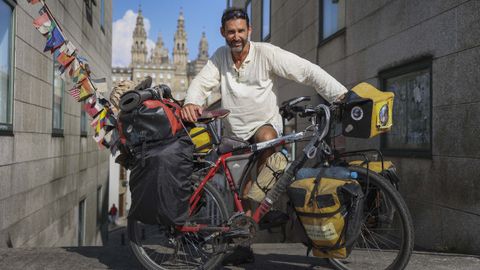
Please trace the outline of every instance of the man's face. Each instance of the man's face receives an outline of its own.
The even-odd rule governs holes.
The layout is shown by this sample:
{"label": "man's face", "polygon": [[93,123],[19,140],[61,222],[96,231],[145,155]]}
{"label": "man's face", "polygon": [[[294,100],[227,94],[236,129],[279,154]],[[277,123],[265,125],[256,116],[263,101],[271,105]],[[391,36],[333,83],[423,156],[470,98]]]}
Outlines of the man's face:
{"label": "man's face", "polygon": [[221,29],[221,33],[229,47],[233,50],[232,51],[237,53],[242,52],[248,41],[248,38],[251,32],[251,27],[247,27],[246,20],[242,19],[233,19],[225,22],[225,26]]}

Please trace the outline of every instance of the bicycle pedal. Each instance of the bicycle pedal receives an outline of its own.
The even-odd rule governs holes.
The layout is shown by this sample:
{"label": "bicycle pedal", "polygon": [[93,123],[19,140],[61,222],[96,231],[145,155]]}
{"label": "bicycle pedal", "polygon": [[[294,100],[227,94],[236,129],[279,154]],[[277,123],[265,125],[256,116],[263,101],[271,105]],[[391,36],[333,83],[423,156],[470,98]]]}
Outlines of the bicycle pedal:
{"label": "bicycle pedal", "polygon": [[289,221],[289,215],[281,211],[277,210],[271,210],[265,214],[259,222],[259,229],[261,230],[270,229],[275,227],[279,227],[285,224]]}
{"label": "bicycle pedal", "polygon": [[251,234],[249,230],[247,229],[237,229],[224,233],[224,235],[223,236],[227,238],[235,238],[239,237],[246,238],[250,238],[251,236]]}

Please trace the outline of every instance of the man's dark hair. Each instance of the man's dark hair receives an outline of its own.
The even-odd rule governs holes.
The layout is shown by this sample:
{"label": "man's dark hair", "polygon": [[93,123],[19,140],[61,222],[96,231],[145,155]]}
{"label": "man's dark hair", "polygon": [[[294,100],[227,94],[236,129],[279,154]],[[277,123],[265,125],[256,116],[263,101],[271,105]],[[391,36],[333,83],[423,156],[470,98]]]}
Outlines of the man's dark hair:
{"label": "man's dark hair", "polygon": [[244,9],[236,7],[231,7],[229,8],[228,8],[224,11],[221,19],[222,27],[223,28],[225,27],[225,23],[230,20],[235,19],[245,19],[248,27],[250,26],[249,18],[247,13]]}

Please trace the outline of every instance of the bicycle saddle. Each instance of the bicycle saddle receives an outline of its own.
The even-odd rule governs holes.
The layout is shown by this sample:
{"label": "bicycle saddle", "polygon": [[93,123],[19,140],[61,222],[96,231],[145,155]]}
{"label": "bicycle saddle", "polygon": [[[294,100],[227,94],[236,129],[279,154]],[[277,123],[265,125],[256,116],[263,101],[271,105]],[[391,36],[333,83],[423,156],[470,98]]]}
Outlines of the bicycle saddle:
{"label": "bicycle saddle", "polygon": [[212,121],[216,119],[220,119],[226,117],[230,112],[229,110],[223,109],[220,109],[216,110],[204,110],[200,116],[198,117],[197,122],[205,123],[208,122]]}

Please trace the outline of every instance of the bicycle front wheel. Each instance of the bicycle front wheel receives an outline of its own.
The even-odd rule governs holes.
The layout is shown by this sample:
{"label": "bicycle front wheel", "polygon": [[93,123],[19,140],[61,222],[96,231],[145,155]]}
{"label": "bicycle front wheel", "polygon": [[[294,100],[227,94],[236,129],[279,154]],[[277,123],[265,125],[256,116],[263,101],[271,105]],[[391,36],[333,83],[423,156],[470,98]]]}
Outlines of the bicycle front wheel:
{"label": "bicycle front wheel", "polygon": [[[169,226],[165,226],[161,224],[153,225],[144,224],[136,220],[128,219],[128,233],[131,248],[139,262],[147,269],[152,270],[191,269],[213,269],[220,263],[227,245],[225,241],[220,237],[213,236],[211,232],[183,233],[176,231],[174,227]],[[208,182],[204,187],[202,197],[194,215],[189,220],[190,223],[205,224],[213,226],[219,226],[225,224],[228,219],[228,214],[226,206],[219,192],[211,185]]]}
{"label": "bicycle front wheel", "polygon": [[404,269],[408,264],[412,251],[414,243],[414,234],[411,216],[407,207],[403,199],[396,189],[392,185],[389,180],[372,171],[366,169],[362,167],[349,167],[349,169],[358,173],[358,180],[362,187],[363,191],[366,196],[361,234],[354,245],[349,257],[345,259],[330,259],[331,264],[337,269],[343,270],[374,269]]}

